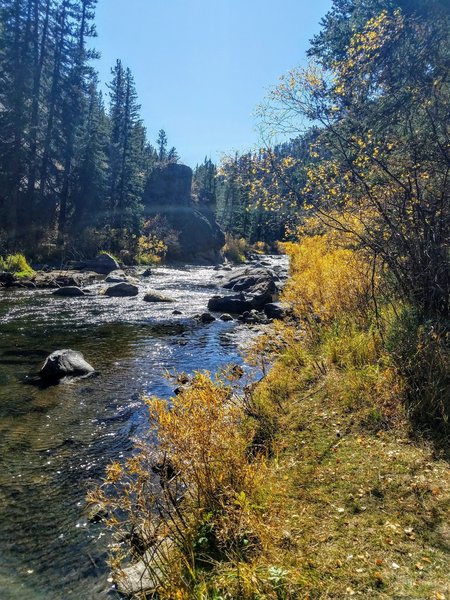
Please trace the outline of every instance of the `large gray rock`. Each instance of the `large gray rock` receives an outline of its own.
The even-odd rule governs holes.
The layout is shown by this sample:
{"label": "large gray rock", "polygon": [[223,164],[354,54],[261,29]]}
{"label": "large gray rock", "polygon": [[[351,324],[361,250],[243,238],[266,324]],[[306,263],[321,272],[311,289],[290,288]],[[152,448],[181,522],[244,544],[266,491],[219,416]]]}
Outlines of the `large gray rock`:
{"label": "large gray rock", "polygon": [[264,268],[244,267],[234,271],[227,277],[222,285],[226,289],[232,290],[236,292],[245,292],[245,300],[250,303],[250,309],[254,309],[261,310],[267,304],[273,302],[278,292],[277,283],[279,278],[273,271]]}
{"label": "large gray rock", "polygon": [[251,293],[262,288],[264,288],[273,293],[276,291],[276,282],[278,279],[274,272],[268,269],[262,268],[243,267],[233,271],[229,277],[223,282],[222,286],[226,289],[237,291],[245,291]]}
{"label": "large gray rock", "polygon": [[84,358],[82,353],[68,349],[62,349],[54,352],[48,356],[40,371],[40,376],[47,381],[57,381],[65,377],[85,377],[94,374],[95,370]]}
{"label": "large gray rock", "polygon": [[139,288],[135,285],[130,283],[122,282],[111,286],[105,290],[105,295],[112,297],[120,297],[133,296],[137,296],[139,292]]}
{"label": "large gray rock", "polygon": [[79,297],[84,296],[86,295],[84,291],[80,288],[76,286],[66,286],[68,287],[63,287],[56,289],[53,293],[52,291],[52,295],[64,297]]}

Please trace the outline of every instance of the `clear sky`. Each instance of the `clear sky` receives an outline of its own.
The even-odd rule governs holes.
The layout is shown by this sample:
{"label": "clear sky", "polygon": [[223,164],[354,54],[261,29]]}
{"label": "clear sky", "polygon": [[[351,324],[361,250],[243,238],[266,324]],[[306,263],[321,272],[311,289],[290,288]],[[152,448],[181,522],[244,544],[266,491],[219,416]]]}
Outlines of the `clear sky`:
{"label": "clear sky", "polygon": [[150,139],[154,141],[160,128],[166,129],[170,146],[175,145],[183,162],[193,166],[207,155],[216,160],[223,153],[250,149],[259,142],[253,112],[269,88],[276,84],[280,75],[293,67],[306,62],[305,54],[309,40],[319,28],[319,22],[331,5],[331,0],[99,0],[96,19],[98,35],[94,45],[102,55],[97,65],[102,83],[110,80],[110,69],[118,57],[131,69],[135,77],[142,115]]}

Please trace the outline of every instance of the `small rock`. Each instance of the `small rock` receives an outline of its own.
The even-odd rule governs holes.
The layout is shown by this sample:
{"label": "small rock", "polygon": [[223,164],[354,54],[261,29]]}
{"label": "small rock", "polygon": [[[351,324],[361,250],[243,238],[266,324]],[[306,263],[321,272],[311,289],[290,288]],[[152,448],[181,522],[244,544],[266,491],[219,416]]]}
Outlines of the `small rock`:
{"label": "small rock", "polygon": [[144,277],[150,277],[152,274],[152,270],[149,268],[147,268],[142,274],[141,276]]}
{"label": "small rock", "polygon": [[216,320],[214,316],[207,312],[200,314],[200,321],[205,324],[211,323],[212,322]]}
{"label": "small rock", "polygon": [[144,301],[158,303],[158,302],[163,303],[171,303],[175,301],[171,298],[166,296],[157,291],[150,291],[146,293],[144,297]]}
{"label": "small rock", "polygon": [[172,311],[172,314],[175,315],[181,315],[183,314],[182,311],[175,309],[177,310]]}
{"label": "small rock", "polygon": [[233,321],[233,317],[229,314],[228,313],[224,313],[220,317],[219,316],[220,320],[227,322],[228,321]]}
{"label": "small rock", "polygon": [[105,281],[109,283],[116,283],[127,282],[128,280],[126,275],[124,271],[120,269],[112,271],[106,278]]}

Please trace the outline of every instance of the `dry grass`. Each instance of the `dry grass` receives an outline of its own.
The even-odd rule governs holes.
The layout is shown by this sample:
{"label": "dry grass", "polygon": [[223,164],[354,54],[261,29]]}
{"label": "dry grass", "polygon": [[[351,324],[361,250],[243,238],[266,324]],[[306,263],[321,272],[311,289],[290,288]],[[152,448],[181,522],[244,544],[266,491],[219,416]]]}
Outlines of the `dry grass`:
{"label": "dry grass", "polygon": [[[435,456],[431,447],[411,440],[408,423],[403,417],[401,407],[389,405],[387,414],[373,412],[369,403],[359,399],[350,409],[346,398],[340,401],[333,392],[347,385],[348,374],[332,368],[313,384],[292,393],[284,404],[284,414],[280,415],[278,443],[279,452],[266,485],[269,524],[273,534],[273,543],[267,557],[269,561],[275,560],[289,572],[289,580],[296,591],[291,597],[309,599],[342,598],[357,596],[365,598],[450,599],[448,570],[450,563],[450,474],[448,462]],[[290,388],[295,387],[296,372],[284,373],[290,377]]]}

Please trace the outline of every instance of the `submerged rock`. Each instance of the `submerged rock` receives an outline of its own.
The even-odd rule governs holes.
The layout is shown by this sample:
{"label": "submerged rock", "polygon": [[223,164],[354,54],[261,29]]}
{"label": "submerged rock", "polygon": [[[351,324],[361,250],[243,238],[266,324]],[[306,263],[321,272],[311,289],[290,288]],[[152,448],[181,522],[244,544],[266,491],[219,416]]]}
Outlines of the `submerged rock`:
{"label": "submerged rock", "polygon": [[105,295],[112,297],[137,296],[139,292],[139,288],[135,285],[130,283],[125,282],[121,282],[111,286],[105,290]]}
{"label": "submerged rock", "polygon": [[53,293],[52,291],[52,295],[64,297],[79,297],[84,296],[86,295],[84,291],[80,288],[76,286],[65,286],[67,287],[63,287],[56,289]]}
{"label": "submerged rock", "polygon": [[42,379],[49,381],[57,381],[67,376],[78,377],[85,377],[94,374],[95,370],[84,358],[83,353],[69,349],[58,350],[49,355],[39,373]]}

